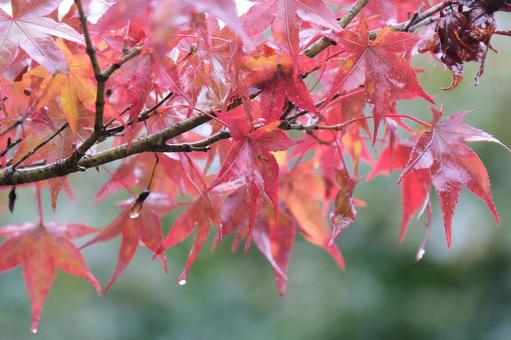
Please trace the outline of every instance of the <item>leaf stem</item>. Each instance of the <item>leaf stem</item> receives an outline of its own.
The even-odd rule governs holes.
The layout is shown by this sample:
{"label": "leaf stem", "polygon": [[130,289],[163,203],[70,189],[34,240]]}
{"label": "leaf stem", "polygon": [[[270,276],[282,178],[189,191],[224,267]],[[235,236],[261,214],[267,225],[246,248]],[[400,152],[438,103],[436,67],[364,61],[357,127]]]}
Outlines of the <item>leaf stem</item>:
{"label": "leaf stem", "polygon": [[22,141],[22,139],[20,138],[17,139],[13,142],[10,141],[10,137],[8,140],[7,146],[4,149],[0,151],[0,158],[1,158],[14,147]]}
{"label": "leaf stem", "polygon": [[412,116],[404,114],[387,114],[389,115],[385,115],[384,118],[405,118],[413,121],[427,128],[431,128],[432,126],[432,125],[421,120]]}
{"label": "leaf stem", "polygon": [[41,227],[45,226],[43,224],[43,212],[42,205],[41,190],[40,183],[36,182],[35,184],[36,196],[37,208],[38,214],[38,218],[39,226]]}

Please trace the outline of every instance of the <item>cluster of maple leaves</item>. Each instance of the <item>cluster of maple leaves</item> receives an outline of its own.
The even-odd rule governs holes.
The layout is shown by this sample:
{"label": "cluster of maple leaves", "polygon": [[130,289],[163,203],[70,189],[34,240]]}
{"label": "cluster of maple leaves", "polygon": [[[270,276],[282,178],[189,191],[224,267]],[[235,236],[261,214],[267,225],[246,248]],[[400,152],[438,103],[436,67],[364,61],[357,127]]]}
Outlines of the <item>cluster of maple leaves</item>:
{"label": "cluster of maple leaves", "polygon": [[[134,0],[101,2],[107,7],[97,22],[87,22],[85,31],[76,4],[58,12],[61,0],[11,1],[10,12],[0,8],[0,183],[8,183],[9,175],[23,170],[42,169],[67,158],[96,131],[94,125],[99,106],[104,113],[103,128],[111,132],[97,139],[85,156],[97,161],[97,169],[112,176],[96,195],[98,202],[121,190],[132,197],[119,203],[120,213],[110,224],[100,230],[79,224],[43,222],[41,208],[39,221],[0,227],[0,272],[21,266],[32,304],[32,331],[37,331],[42,306],[54,280],[56,268],[88,280],[100,292],[100,285],[90,272],[80,252],[70,239],[93,235],[82,247],[122,237],[115,273],[105,287],[105,293],[128,266],[140,243],[150,250],[167,271],[165,251],[196,233],[189,257],[178,282],[185,285],[190,268],[206,242],[212,227],[215,231],[214,246],[233,233],[233,250],[243,242],[246,251],[253,242],[272,265],[281,295],[286,290],[286,274],[296,234],[329,252],[339,267],[344,268],[344,259],[334,240],[356,219],[357,207],[365,203],[353,196],[358,182],[398,170],[403,199],[402,241],[412,215],[430,210],[429,198],[432,187],[438,192],[448,244],[451,245],[451,222],[462,186],[485,202],[499,224],[486,169],[479,158],[465,143],[476,141],[500,142],[488,134],[464,123],[465,111],[444,117],[442,112],[433,108],[431,123],[398,112],[396,105],[399,100],[422,98],[434,104],[434,100],[423,90],[409,61],[422,36],[407,32],[421,12],[441,5],[443,13],[436,20],[437,32],[425,49],[443,53],[442,61],[459,73],[464,61],[476,60],[472,45],[488,49],[491,33],[480,31],[480,23],[469,16],[483,8],[490,15],[499,8],[486,1],[454,1],[460,10],[452,9],[453,1],[422,4],[423,0],[385,0],[377,1],[267,0],[253,1],[247,12],[239,16],[233,0]],[[128,151],[131,144],[200,115],[207,118],[199,128],[184,130],[164,143],[194,144],[182,152],[162,152],[156,146],[122,159],[122,163],[113,171],[101,163],[101,149],[122,147]],[[72,198],[73,190],[66,177],[54,175],[17,185],[34,187],[40,208],[42,191],[48,188],[54,210],[62,188]],[[93,44],[99,68],[117,65],[106,82],[103,100],[98,100],[96,89],[98,79],[84,42],[88,34]],[[161,217],[178,208],[184,209],[166,236],[162,235]],[[16,185],[4,185],[10,210],[15,209]],[[86,15],[99,1],[79,1]],[[358,13],[342,26],[338,23],[354,10]],[[390,24],[401,24],[407,29],[394,30]],[[373,150],[383,149],[375,161]],[[404,140],[398,130],[408,133]]]}

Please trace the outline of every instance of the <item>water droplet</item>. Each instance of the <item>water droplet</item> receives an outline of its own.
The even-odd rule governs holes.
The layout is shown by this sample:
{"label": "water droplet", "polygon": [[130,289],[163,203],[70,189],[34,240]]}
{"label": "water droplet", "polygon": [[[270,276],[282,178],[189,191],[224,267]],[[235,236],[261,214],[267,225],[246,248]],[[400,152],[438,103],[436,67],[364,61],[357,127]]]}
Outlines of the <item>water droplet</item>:
{"label": "water droplet", "polygon": [[420,261],[423,257],[426,251],[424,247],[420,247],[418,251],[416,257],[417,261]]}
{"label": "water droplet", "polygon": [[135,219],[139,217],[140,215],[140,211],[136,211],[136,210],[134,211],[130,211],[129,216],[131,219]]}
{"label": "water droplet", "polygon": [[144,201],[146,200],[150,193],[150,191],[145,191],[141,193],[140,193],[134,204],[132,206],[130,210],[129,217],[133,219],[135,219],[139,217],[140,216],[140,212],[143,206]]}
{"label": "water droplet", "polygon": [[186,279],[182,279],[178,281],[178,285],[181,286],[182,286],[186,285],[187,281]]}
{"label": "water droplet", "polygon": [[36,334],[38,333],[38,328],[37,327],[33,327],[30,329],[31,333]]}

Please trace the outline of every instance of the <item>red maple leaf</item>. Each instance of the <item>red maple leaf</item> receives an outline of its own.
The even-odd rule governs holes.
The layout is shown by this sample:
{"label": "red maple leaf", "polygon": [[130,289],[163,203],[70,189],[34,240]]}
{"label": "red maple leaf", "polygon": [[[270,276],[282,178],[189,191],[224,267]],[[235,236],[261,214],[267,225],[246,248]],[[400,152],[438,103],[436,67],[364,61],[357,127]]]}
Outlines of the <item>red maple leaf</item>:
{"label": "red maple leaf", "polygon": [[104,289],[105,294],[130,263],[140,243],[143,244],[155,254],[159,256],[165,271],[167,271],[166,260],[165,255],[158,253],[162,247],[162,233],[161,216],[175,208],[176,204],[165,195],[153,192],[143,192],[137,200],[131,199],[124,201],[119,204],[123,209],[118,216],[95,237],[81,247],[86,247],[96,243],[110,240],[120,235],[122,238],[122,242],[119,252],[118,261],[114,273]]}
{"label": "red maple leaf", "polygon": [[178,185],[180,185],[185,177],[180,162],[171,158],[166,155],[160,156],[157,160],[152,153],[142,153],[125,159],[122,163],[111,176],[110,180],[101,187],[96,196],[96,201],[100,202],[110,195],[122,189],[127,190],[131,192],[137,189],[144,190],[151,184],[152,187],[158,188],[160,193],[169,194],[174,194],[181,189]]}
{"label": "red maple leaf", "polygon": [[325,211],[321,204],[326,201],[326,188],[324,178],[314,171],[313,162],[309,161],[300,164],[285,174],[282,178],[280,185],[282,193],[282,201],[296,221],[300,231],[306,240],[322,248],[330,254],[336,263],[341,269],[345,269],[345,263],[342,254],[333,241],[332,243],[333,228],[329,226],[324,217]]}
{"label": "red maple leaf", "polygon": [[[338,136],[331,131],[319,130],[315,132],[315,136],[321,140],[330,143],[330,145],[323,145],[318,148],[317,141],[313,138],[309,138],[301,145],[302,149],[295,148],[295,152],[305,152],[304,147],[316,151],[321,161],[321,166],[323,170],[328,169],[336,170],[340,160],[342,163],[341,149],[346,149],[352,158],[354,168],[353,172],[354,176],[358,174],[360,160],[372,165],[374,161],[366,143],[367,137],[370,133],[369,127],[366,120],[356,120],[364,118],[364,110],[366,102],[366,97],[364,89],[358,89],[348,94],[335,99],[321,112],[325,120],[325,125],[330,125],[345,124],[351,121],[355,123],[346,126],[341,135],[341,140],[337,142]],[[327,171],[330,175],[333,183],[335,176],[335,171]]]}
{"label": "red maple leaf", "polygon": [[[215,207],[220,206],[218,200],[214,199],[214,195],[210,194],[207,196],[200,196],[189,204],[186,210],[179,216],[170,230],[163,243],[163,249],[167,249],[180,243],[190,236],[195,228],[197,231],[194,242],[184,269],[178,279],[179,286],[186,284],[189,270],[197,258],[208,236],[210,223],[215,223],[220,233],[221,233],[221,223],[219,216]],[[216,237],[221,239],[221,234]]]}
{"label": "red maple leaf", "polygon": [[[335,244],[329,244],[331,232],[326,223],[319,202],[301,193],[289,192],[290,188],[284,185],[283,190],[283,204],[281,204],[281,211],[276,219],[272,211],[272,206],[269,201],[265,201],[260,215],[253,230],[253,239],[258,249],[267,259],[273,268],[280,296],[285,294],[287,281],[287,271],[291,258],[291,254],[297,230],[310,242],[323,248],[332,256],[340,268],[344,270],[344,258]],[[245,203],[248,199],[248,193],[244,189],[239,189],[227,197],[224,201],[221,212],[223,236],[236,233],[231,249],[235,252],[242,240],[248,238],[250,234],[248,217],[246,211]],[[310,185],[312,196],[322,191],[324,199],[324,189],[320,177],[300,171],[295,174],[305,181],[305,185]],[[305,202],[293,207],[294,214],[289,207],[288,202],[294,202],[295,197],[297,202]],[[283,183],[288,183],[287,176]]]}
{"label": "red maple leaf", "polygon": [[83,43],[83,37],[71,27],[64,23],[55,21],[47,16],[54,12],[60,4],[61,0],[49,0],[17,1],[12,0],[12,17],[0,9],[0,66],[4,66],[10,63],[15,57],[19,47],[25,51],[29,56],[52,73],[66,71],[67,67],[64,56],[51,36],[58,37],[71,41],[79,43]]}
{"label": "red maple leaf", "polygon": [[453,114],[441,120],[442,112],[432,108],[434,118],[432,127],[421,134],[413,148],[406,166],[401,172],[400,179],[404,179],[408,176],[414,175],[414,171],[426,171],[427,175],[422,177],[422,184],[428,186],[427,193],[432,184],[438,194],[442,210],[447,243],[451,246],[451,231],[452,219],[459,197],[462,186],[466,187],[475,195],[485,202],[492,213],[497,223],[501,223],[495,207],[490,189],[490,182],[486,168],[475,152],[463,143],[469,142],[486,141],[504,145],[492,136],[483,131],[462,122],[468,112],[461,112]]}
{"label": "red maple leaf", "polygon": [[298,57],[298,64],[294,64],[289,56],[282,54],[278,54],[277,51],[265,45],[260,47],[261,53],[253,55],[245,59],[243,64],[249,72],[245,80],[245,87],[254,86],[262,90],[261,101],[260,99],[262,115],[267,121],[273,121],[279,119],[283,111],[288,100],[298,107],[317,114],[318,111],[303,80],[293,72],[293,68],[298,68],[298,73],[303,74],[317,67],[318,63],[308,57]]}
{"label": "red maple leaf", "polygon": [[334,242],[341,232],[343,230],[353,223],[356,218],[357,214],[355,206],[354,189],[357,182],[356,178],[351,178],[345,168],[337,171],[336,178],[337,183],[340,188],[337,194],[336,193],[334,208],[330,216],[330,222],[332,225],[333,229],[331,238],[329,242],[330,246]]}
{"label": "red maple leaf", "polygon": [[[402,194],[402,203],[403,207],[401,228],[399,235],[399,242],[403,241],[408,226],[412,217],[424,207],[429,204],[429,196],[431,189],[429,174],[426,170],[411,170],[400,182]],[[408,162],[413,145],[403,142],[399,142],[391,145],[382,151],[380,158],[371,172],[367,175],[366,179],[370,180],[378,175],[387,174],[395,170],[402,170]]]}
{"label": "red maple leaf", "polygon": [[232,133],[234,141],[226,156],[216,179],[210,186],[210,190],[231,192],[242,187],[247,191],[247,211],[249,218],[249,235],[247,241],[247,249],[251,242],[252,232],[256,222],[256,218],[262,207],[263,194],[266,193],[275,208],[275,215],[278,215],[278,192],[279,166],[272,151],[284,151],[298,142],[288,138],[285,132],[279,129],[280,121],[271,122],[252,131],[246,120],[240,117],[245,113],[241,110],[236,110],[220,116],[225,121]]}
{"label": "red maple leaf", "polygon": [[[203,0],[183,0],[179,1],[171,0],[166,0],[162,1],[161,5],[153,7],[150,2],[144,2],[137,0],[125,0],[114,3],[101,18],[95,27],[98,33],[105,32],[109,29],[123,26],[133,20],[137,20],[146,24],[150,23],[160,25],[165,15],[169,16],[165,28],[170,31],[173,26],[177,26],[181,23],[182,15],[187,15],[191,14],[196,10],[202,12],[206,12],[216,17],[224,22],[237,34],[249,42],[245,32],[243,31],[241,23],[237,15],[235,2],[232,0],[217,0],[213,1]],[[149,14],[152,14],[150,20],[145,17]],[[158,28],[152,27],[156,32]]]}
{"label": "red maple leaf", "polygon": [[322,0],[263,0],[256,3],[242,18],[243,25],[248,34],[252,36],[259,34],[271,25],[273,35],[280,49],[290,55],[294,65],[298,65],[298,59],[300,50],[299,41],[300,20],[299,16],[306,20],[329,28],[335,31],[341,30],[336,20],[336,16]]}
{"label": "red maple leaf", "polygon": [[97,232],[97,230],[80,224],[69,224],[54,222],[46,224],[29,222],[22,224],[6,226],[0,229],[0,235],[5,241],[0,247],[0,273],[23,265],[23,273],[28,292],[32,305],[32,319],[31,331],[36,334],[43,305],[56,277],[56,269],[60,269],[69,274],[87,279],[100,294],[101,288],[98,282],[88,269],[84,260],[78,249],[74,246],[70,239],[81,237]]}
{"label": "red maple leaf", "polygon": [[394,23],[410,20],[415,13],[423,5],[425,10],[430,7],[428,1],[418,0],[387,0],[383,1],[369,1],[368,5],[364,9],[364,13],[368,16],[374,16],[378,25]]}
{"label": "red maple leaf", "polygon": [[273,268],[280,296],[284,295],[286,290],[287,278],[286,274],[291,257],[291,253],[296,233],[297,227],[296,223],[288,211],[280,213],[276,221],[273,215],[269,204],[264,211],[264,215],[258,221],[254,231],[254,241],[257,247],[269,261]]}
{"label": "red maple leaf", "polygon": [[390,28],[381,30],[374,40],[370,40],[366,21],[361,19],[357,31],[345,30],[332,36],[340,50],[348,53],[348,59],[344,58],[330,90],[326,104],[336,94],[349,92],[363,85],[367,96],[367,101],[371,105],[374,117],[374,139],[380,123],[386,114],[395,114],[395,105],[397,100],[410,99],[421,97],[433,103],[433,99],[423,90],[417,79],[416,73],[405,56],[408,55],[419,39],[413,34],[402,32],[393,32]]}

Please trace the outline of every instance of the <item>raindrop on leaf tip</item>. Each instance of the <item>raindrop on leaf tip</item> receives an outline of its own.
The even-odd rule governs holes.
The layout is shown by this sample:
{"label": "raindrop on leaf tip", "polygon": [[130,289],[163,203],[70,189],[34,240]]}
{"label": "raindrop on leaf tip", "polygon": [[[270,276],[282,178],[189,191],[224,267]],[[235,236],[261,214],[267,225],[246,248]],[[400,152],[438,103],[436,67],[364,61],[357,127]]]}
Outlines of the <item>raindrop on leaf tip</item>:
{"label": "raindrop on leaf tip", "polygon": [[425,253],[425,250],[422,246],[418,251],[416,257],[417,261],[423,260],[422,259]]}

